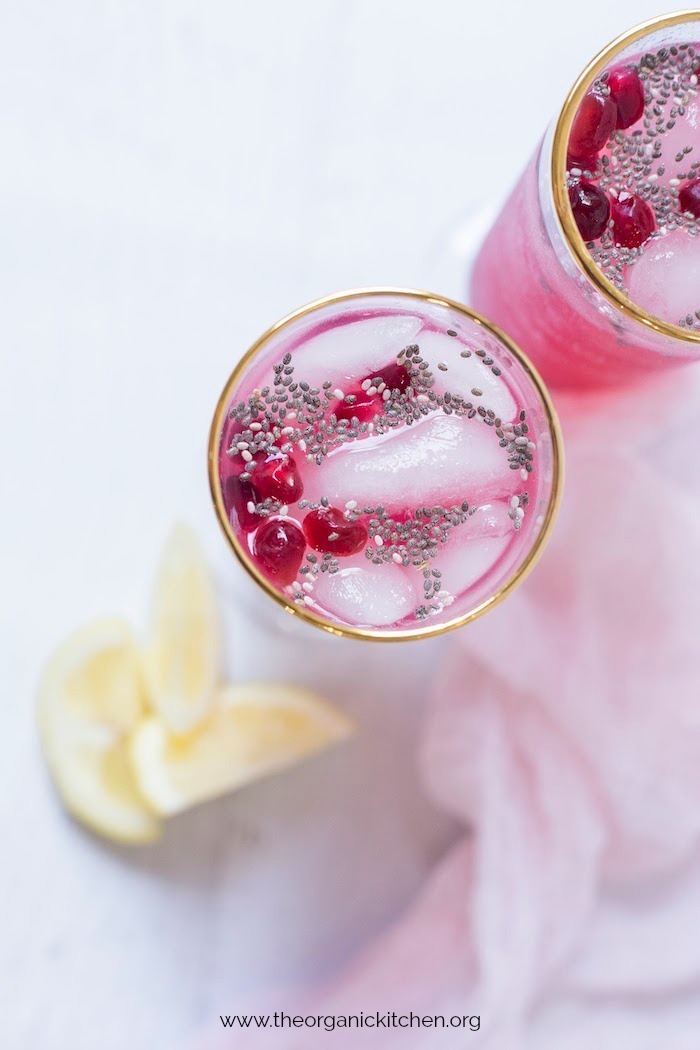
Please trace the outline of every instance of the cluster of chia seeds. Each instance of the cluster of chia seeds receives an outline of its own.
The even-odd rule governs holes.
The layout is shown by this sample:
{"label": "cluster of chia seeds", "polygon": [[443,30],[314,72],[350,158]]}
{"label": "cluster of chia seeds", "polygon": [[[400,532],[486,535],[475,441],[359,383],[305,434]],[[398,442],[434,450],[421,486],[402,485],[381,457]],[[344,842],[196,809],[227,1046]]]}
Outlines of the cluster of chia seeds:
{"label": "cluster of chia seeds", "polygon": [[[612,218],[601,237],[587,243],[587,248],[604,275],[623,292],[626,267],[633,266],[651,243],[681,228],[693,236],[700,235],[700,217],[682,209],[679,198],[682,189],[700,178],[700,157],[696,157],[695,143],[688,143],[670,157],[665,156],[665,137],[687,114],[687,107],[699,92],[700,49],[686,43],[645,54],[634,67],[643,85],[645,98],[643,116],[630,130],[614,130],[601,155],[596,158],[592,168],[570,166],[566,173],[569,187],[582,179],[592,181],[614,201],[622,194],[634,194],[650,205],[656,226],[643,245],[632,247],[616,245]],[[680,327],[700,329],[700,308],[677,321]],[[609,97],[608,72],[604,72],[592,85],[592,92]],[[664,182],[660,181],[672,171],[672,175]]]}
{"label": "cluster of chia seeds", "polygon": [[[239,402],[230,412],[230,417],[244,428],[234,444],[227,452],[233,458],[239,451],[245,462],[250,463],[258,453],[269,453],[275,446],[283,452],[291,452],[294,447],[302,452],[310,462],[321,463],[331,448],[369,433],[373,426],[355,421],[338,420],[327,413],[329,404],[337,399],[331,383],[326,381],[320,389],[295,379],[291,354],[286,353],[281,363],[275,365],[273,385],[254,390],[247,400]],[[249,480],[250,474],[244,472],[241,476],[243,481]]]}
{"label": "cluster of chia seeds", "polygon": [[[495,412],[479,402],[484,391],[474,386],[469,399],[452,392],[435,393],[436,379],[416,342],[405,347],[391,363],[406,367],[410,384],[403,390],[388,387],[379,373],[362,382],[362,391],[381,399],[381,409],[373,420],[362,423],[357,417],[339,418],[332,406],[340,403],[352,407],[358,395],[346,394],[328,381],[317,387],[297,378],[290,352],[273,369],[273,384],[257,389],[230,409],[229,418],[240,427],[225,454],[242,460],[243,470],[239,477],[242,482],[254,481],[256,459],[272,454],[302,454],[311,465],[319,466],[334,448],[373,435],[381,435],[401,426],[410,426],[434,412],[464,417],[491,428],[511,470],[519,470],[521,482],[526,483],[533,470],[536,445],[531,437],[524,409],[515,422],[504,422]],[[440,571],[430,566],[453,531],[478,510],[466,501],[454,506],[421,506],[392,518],[384,506],[365,506],[349,499],[343,509],[343,518],[349,522],[364,521],[367,530],[366,559],[376,566],[395,564],[422,572],[424,579],[424,600],[413,613],[418,621],[437,614],[454,603],[456,597],[443,586]],[[342,559],[331,553],[306,552],[295,580],[285,588],[290,600],[299,605],[314,606],[314,583],[321,574],[333,575],[342,568]],[[263,519],[288,516],[290,506],[269,497],[259,502],[248,501],[247,512]],[[529,495],[524,491],[511,497],[508,512],[515,533],[522,528],[529,502]],[[463,359],[474,355],[496,376],[503,374],[488,349],[461,350]],[[301,497],[294,507],[309,513],[330,508],[329,498],[323,495],[317,502]],[[449,363],[441,362],[436,366],[441,373],[449,372]],[[457,332],[449,328],[447,335],[457,337]]]}

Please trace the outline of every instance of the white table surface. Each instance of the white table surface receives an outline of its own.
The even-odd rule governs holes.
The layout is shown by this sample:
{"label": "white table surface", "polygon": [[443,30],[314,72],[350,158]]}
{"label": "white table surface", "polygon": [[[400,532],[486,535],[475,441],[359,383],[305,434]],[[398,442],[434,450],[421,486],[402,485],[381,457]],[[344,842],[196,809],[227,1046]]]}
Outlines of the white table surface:
{"label": "white table surface", "polygon": [[[553,1],[503,2],[350,0],[252,3],[73,0],[57,5],[27,0],[0,9],[0,280],[2,543],[2,757],[0,761],[0,989],[2,1046],[8,1050],[161,1050],[213,1019],[245,991],[328,971],[405,904],[454,830],[424,799],[415,769],[415,744],[427,679],[441,647],[357,647],[258,613],[247,583],[225,553],[208,502],[204,458],[208,421],[220,388],[238,356],[269,322],[308,299],[345,287],[385,282],[461,294],[461,271],[449,253],[450,235],[466,213],[499,196],[516,176],[572,79],[593,52],[616,33],[658,10],[649,2],[588,0],[583,17]],[[169,527],[180,517],[196,526],[217,569],[229,626],[231,675],[284,677],[316,684],[359,718],[359,738],[344,750],[174,821],[161,845],[141,851],[111,850],[64,819],[42,769],[33,722],[34,691],[42,659],[71,628],[99,614],[122,610],[143,624],[154,561]]]}

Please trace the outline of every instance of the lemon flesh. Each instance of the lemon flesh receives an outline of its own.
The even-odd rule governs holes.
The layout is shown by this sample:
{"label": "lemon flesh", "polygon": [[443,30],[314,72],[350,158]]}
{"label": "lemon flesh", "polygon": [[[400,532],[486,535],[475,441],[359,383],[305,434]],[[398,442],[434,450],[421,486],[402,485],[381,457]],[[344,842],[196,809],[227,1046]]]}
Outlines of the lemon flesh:
{"label": "lemon flesh", "polygon": [[205,718],[213,703],[215,690],[220,676],[220,630],[214,586],[198,542],[192,530],[180,524],[173,531],[165,547],[156,581],[152,605],[150,635],[145,654],[145,669],[150,701],[171,733],[186,733]]}
{"label": "lemon flesh", "polygon": [[157,718],[149,718],[138,727],[132,737],[131,756],[141,792],[160,815],[171,815],[200,802],[224,794],[260,778],[280,771],[345,738],[352,731],[349,720],[325,701],[307,690],[285,684],[269,683],[248,683],[222,688],[217,695],[215,709],[203,725],[185,737],[171,736]]}
{"label": "lemon flesh", "polygon": [[76,819],[107,838],[126,843],[140,843],[154,840],[160,833],[160,826],[140,792],[130,764],[128,744],[130,734],[146,713],[139,653],[128,624],[118,619],[105,619],[73,634],[51,657],[41,678],[38,696],[38,723],[43,748],[53,781],[67,809]]}

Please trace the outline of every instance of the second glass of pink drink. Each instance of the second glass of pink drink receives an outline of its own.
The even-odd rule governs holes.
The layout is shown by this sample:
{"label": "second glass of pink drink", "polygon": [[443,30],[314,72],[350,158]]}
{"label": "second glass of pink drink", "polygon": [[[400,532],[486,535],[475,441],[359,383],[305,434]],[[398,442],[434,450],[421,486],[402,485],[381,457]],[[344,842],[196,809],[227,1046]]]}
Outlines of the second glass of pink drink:
{"label": "second glass of pink drink", "polygon": [[209,452],[210,483],[218,517],[234,554],[265,592],[292,613],[335,634],[391,640],[428,636],[464,624],[501,599],[532,567],[553,522],[561,486],[561,454],[557,422],[541,380],[511,341],[477,314],[456,303],[425,293],[386,289],[373,289],[334,295],[295,312],[269,330],[244,357],[227,382],[212,422]]}
{"label": "second glass of pink drink", "polygon": [[663,17],[644,24],[615,40],[585,69],[481,248],[472,276],[471,301],[517,340],[551,385],[580,388],[619,385],[656,370],[700,357],[700,10]]}

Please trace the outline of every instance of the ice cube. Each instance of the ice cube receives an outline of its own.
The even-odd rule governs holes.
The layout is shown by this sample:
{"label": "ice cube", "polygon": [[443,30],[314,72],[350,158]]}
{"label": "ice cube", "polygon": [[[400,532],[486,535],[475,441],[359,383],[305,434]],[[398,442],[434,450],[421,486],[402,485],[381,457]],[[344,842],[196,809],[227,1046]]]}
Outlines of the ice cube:
{"label": "ice cube", "polygon": [[[511,542],[513,534],[512,528],[508,534],[500,536],[482,536],[472,539],[460,538],[457,531],[430,565],[440,570],[442,587],[456,597],[473,587],[497,563]],[[476,600],[481,600],[489,595],[478,595]]]}
{"label": "ice cube", "polygon": [[[517,413],[516,404],[503,376],[496,376],[486,364],[474,353],[474,349],[459,339],[439,332],[427,330],[416,338],[422,358],[429,363],[432,372],[438,382],[435,390],[448,390],[453,394],[458,394],[471,401],[490,409],[505,422],[512,421]],[[471,357],[463,358],[460,354],[468,349],[472,349]],[[482,396],[475,397],[471,392],[473,388],[482,391]],[[447,366],[447,371],[438,368],[439,363]]]}
{"label": "ice cube", "polygon": [[333,505],[342,507],[351,499],[362,505],[383,505],[388,508],[414,509],[419,506],[440,504],[451,505],[467,500],[471,505],[484,503],[498,496],[512,492],[520,482],[519,472],[509,470],[506,450],[500,447],[493,428],[487,428],[480,419],[445,415],[441,412],[432,414],[410,427],[405,426],[371,441],[365,440],[341,446],[329,454],[320,467],[309,470],[305,480],[305,496],[314,501],[325,495]]}
{"label": "ice cube", "polygon": [[366,567],[357,564],[343,569],[332,575],[327,573],[317,578],[312,596],[321,607],[345,622],[374,627],[386,627],[406,617],[417,606],[417,593],[411,583],[411,579],[404,570],[394,564]]}
{"label": "ice cube", "polygon": [[350,322],[327,330],[310,339],[294,356],[297,376],[317,386],[327,380],[342,384],[361,378],[395,360],[398,353],[407,345],[413,342],[422,325],[422,320],[412,315],[384,314],[380,316]]}
{"label": "ice cube", "polygon": [[650,242],[639,259],[627,269],[626,280],[627,288],[633,301],[651,314],[669,322],[676,324],[688,314],[695,315],[695,311],[700,310],[700,237],[681,229]]}
{"label": "ice cube", "polygon": [[456,527],[452,533],[450,544],[455,544],[466,538],[511,536],[513,529],[513,521],[509,516],[509,505],[501,502],[489,503],[477,507],[464,524]]}

